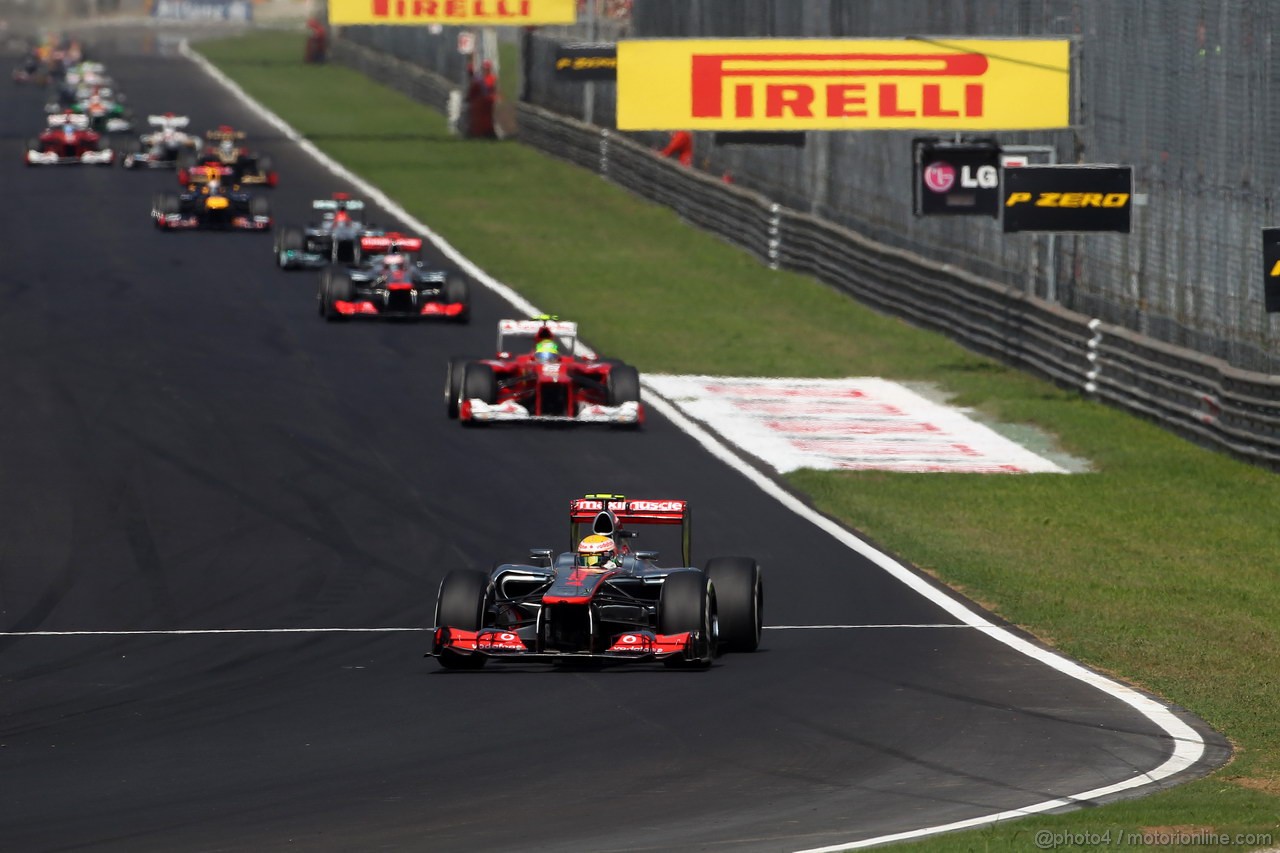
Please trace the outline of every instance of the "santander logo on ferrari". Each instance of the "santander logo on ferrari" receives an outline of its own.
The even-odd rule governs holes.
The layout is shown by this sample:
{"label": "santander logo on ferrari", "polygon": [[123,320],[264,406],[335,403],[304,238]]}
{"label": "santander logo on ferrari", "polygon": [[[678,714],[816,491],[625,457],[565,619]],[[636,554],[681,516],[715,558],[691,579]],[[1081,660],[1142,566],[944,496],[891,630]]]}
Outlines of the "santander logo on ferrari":
{"label": "santander logo on ferrari", "polygon": [[956,178],[956,169],[947,162],[937,161],[927,165],[923,171],[923,179],[927,188],[936,193],[946,193],[954,186]]}

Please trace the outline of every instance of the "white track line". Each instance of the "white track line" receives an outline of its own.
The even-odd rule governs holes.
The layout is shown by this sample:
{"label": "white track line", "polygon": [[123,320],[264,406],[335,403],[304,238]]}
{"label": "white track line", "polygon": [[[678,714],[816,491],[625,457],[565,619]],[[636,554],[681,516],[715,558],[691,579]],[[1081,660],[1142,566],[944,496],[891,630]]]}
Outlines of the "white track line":
{"label": "white track line", "polygon": [[381,633],[404,632],[426,632],[434,629],[411,627],[362,627],[360,628],[274,628],[252,629],[180,629],[150,630],[146,629],[132,630],[64,631],[0,632],[0,637],[82,636],[181,635],[252,634],[325,633]]}
{"label": "white track line", "polygon": [[[797,853],[830,853],[979,826],[1094,800],[1157,783],[1193,766],[1204,755],[1205,743],[1198,733],[1161,703],[1129,687],[1093,671],[1053,651],[1037,645],[996,624],[965,603],[940,590],[914,572],[808,506],[769,477],[748,464],[713,435],[679,411],[646,383],[646,402],[697,441],[715,457],[727,464],[788,510],[805,519],[874,564],[964,624],[979,629],[993,639],[1061,673],[1085,683],[1134,708],[1172,738],[1173,750],[1169,758],[1157,767],[1117,783],[1007,811],[1003,811],[963,821],[803,851]],[[251,110],[296,142],[334,175],[348,181],[408,225],[428,235],[439,250],[481,284],[530,316],[543,313],[512,289],[486,273],[388,197],[323,153],[284,121],[248,96],[238,85],[183,42],[180,51],[228,89]]]}
{"label": "white track line", "polygon": [[[0,632],[0,637],[101,636],[168,635],[266,634],[357,633],[431,632],[435,629],[430,627],[360,627],[350,628],[320,627],[314,628],[178,629],[98,630],[56,631]],[[844,630],[867,629],[934,629],[971,628],[975,626],[949,623],[933,624],[867,624],[859,625],[847,624],[763,626],[763,630]]]}

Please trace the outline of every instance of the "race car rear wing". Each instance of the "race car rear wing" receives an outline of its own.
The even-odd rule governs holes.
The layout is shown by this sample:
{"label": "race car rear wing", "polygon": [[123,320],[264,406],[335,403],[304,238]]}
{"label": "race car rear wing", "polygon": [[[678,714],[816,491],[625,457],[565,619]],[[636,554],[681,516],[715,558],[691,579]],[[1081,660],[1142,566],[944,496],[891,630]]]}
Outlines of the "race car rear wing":
{"label": "race car rear wing", "polygon": [[585,531],[613,536],[628,525],[680,525],[683,565],[691,566],[691,510],[687,500],[629,499],[622,495],[610,494],[590,494],[570,501],[570,546],[575,546]]}
{"label": "race car rear wing", "polygon": [[361,238],[361,251],[366,254],[390,254],[400,252],[417,252],[421,250],[423,242],[421,238],[408,237],[398,233],[389,233],[381,236],[366,236]]}
{"label": "race car rear wing", "polygon": [[66,112],[50,114],[47,119],[48,126],[55,126],[69,124],[78,129],[86,129],[89,125],[89,118],[82,114]]}
{"label": "race car rear wing", "polygon": [[365,205],[361,199],[323,199],[313,200],[312,205],[313,209],[324,211],[335,211],[339,210],[354,211],[359,211],[364,209]]}
{"label": "race car rear wing", "polygon": [[577,322],[559,320],[548,316],[529,319],[503,319],[498,322],[497,352],[523,352],[531,349],[539,332],[544,329],[550,332],[560,343],[561,348],[568,354],[576,354],[577,330]]}
{"label": "race car rear wing", "polygon": [[185,116],[169,115],[148,115],[148,122],[151,126],[175,130],[184,128],[188,126],[190,121],[189,117]]}

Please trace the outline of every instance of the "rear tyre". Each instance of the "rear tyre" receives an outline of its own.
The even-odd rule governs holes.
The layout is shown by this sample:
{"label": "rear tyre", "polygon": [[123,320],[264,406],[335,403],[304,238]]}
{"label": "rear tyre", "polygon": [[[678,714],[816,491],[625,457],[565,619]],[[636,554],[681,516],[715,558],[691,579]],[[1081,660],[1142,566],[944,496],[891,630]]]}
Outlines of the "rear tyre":
{"label": "rear tyre", "polygon": [[142,146],[140,140],[136,139],[130,139],[121,145],[121,163],[124,168],[132,168],[135,166],[134,157],[142,152]]}
{"label": "rear tyre", "polygon": [[[437,599],[434,623],[436,628],[447,627],[477,632],[483,625],[489,579],[486,573],[475,570],[453,570],[447,574],[441,583]],[[477,670],[484,666],[487,658],[478,654],[461,654],[447,649],[441,651],[438,660],[443,668],[458,670]]]}
{"label": "rear tyre", "polygon": [[459,410],[466,364],[465,360],[455,359],[450,359],[447,366],[445,391],[447,414],[450,419],[456,419],[459,415]]}
{"label": "rear tyre", "polygon": [[253,197],[249,199],[249,209],[250,215],[256,217],[260,216],[265,217],[270,217],[270,205],[266,198],[260,197]]}
{"label": "rear tyre", "polygon": [[717,650],[716,600],[709,578],[701,571],[683,571],[670,574],[663,583],[658,602],[658,632],[662,634],[697,632],[700,636],[695,659],[669,658],[663,662],[668,668],[683,668],[704,669],[711,665]]}
{"label": "rear tyre", "polygon": [[610,369],[607,381],[607,388],[609,405],[616,406],[628,402],[638,402],[640,398],[640,381],[638,371],[635,367],[620,363],[615,365]]}
{"label": "rear tyre", "polygon": [[762,634],[764,591],[760,567],[754,559],[747,557],[719,557],[708,560],[705,572],[712,584],[716,599],[719,652],[753,652],[758,648]]}
{"label": "rear tyre", "polygon": [[469,322],[469,287],[467,282],[463,277],[450,275],[446,279],[442,291],[443,301],[449,304],[461,303],[463,308],[461,313],[452,318],[455,322],[464,323]]}

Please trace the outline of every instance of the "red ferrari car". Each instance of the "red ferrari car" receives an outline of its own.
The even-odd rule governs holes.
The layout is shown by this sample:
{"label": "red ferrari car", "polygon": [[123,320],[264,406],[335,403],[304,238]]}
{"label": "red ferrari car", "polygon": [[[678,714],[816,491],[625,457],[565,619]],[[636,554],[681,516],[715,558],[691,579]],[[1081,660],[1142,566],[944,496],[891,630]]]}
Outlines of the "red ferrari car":
{"label": "red ferrari car", "polygon": [[[751,557],[715,557],[702,568],[690,567],[690,508],[685,500],[630,500],[621,495],[592,494],[570,502],[570,539],[573,549],[554,558],[552,548],[531,548],[526,561],[500,564],[491,572],[455,570],[444,577],[438,592],[432,650],[428,653],[449,669],[479,669],[489,660],[610,663],[659,660],[672,667],[706,668],[723,651],[755,652],[761,639],[764,596],[762,571]],[[638,533],[628,525],[679,525],[681,566],[659,567],[657,550],[633,550],[631,543]]]}
{"label": "red ferrari car", "polygon": [[498,352],[493,358],[478,360],[450,360],[447,370],[445,392],[448,416],[469,424],[516,421],[574,422],[637,426],[643,422],[645,413],[640,398],[640,378],[635,366],[577,351],[577,324],[548,317],[527,320],[510,319],[498,321]]}
{"label": "red ferrari car", "polygon": [[68,113],[49,115],[48,127],[39,137],[28,141],[24,161],[29,165],[53,165],[76,164],[111,165],[115,159],[115,153],[97,132],[89,129],[89,121],[86,116]]}

